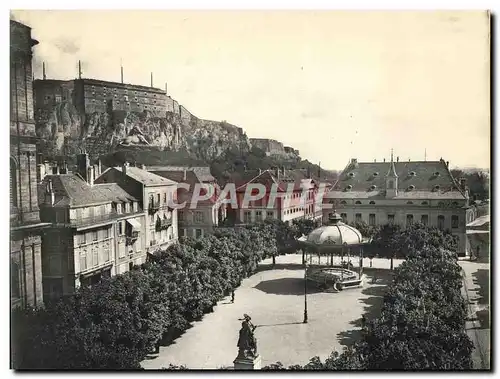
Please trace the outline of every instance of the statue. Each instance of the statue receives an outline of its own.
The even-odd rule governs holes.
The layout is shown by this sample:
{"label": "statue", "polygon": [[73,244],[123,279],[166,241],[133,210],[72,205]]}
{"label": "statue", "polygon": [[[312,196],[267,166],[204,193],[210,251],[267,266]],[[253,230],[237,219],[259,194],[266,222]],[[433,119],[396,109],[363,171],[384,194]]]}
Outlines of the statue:
{"label": "statue", "polygon": [[244,318],[238,320],[243,320],[239,335],[237,346],[239,350],[237,358],[255,358],[257,355],[257,345],[256,340],[254,335],[254,331],[257,327],[252,324],[250,315],[244,314]]}

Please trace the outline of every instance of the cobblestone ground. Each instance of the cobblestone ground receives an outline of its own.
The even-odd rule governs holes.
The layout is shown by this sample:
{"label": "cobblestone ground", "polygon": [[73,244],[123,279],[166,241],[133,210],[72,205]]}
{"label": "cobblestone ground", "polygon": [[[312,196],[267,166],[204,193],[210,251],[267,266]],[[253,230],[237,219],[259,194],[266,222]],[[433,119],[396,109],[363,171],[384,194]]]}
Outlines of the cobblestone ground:
{"label": "cobblestone ground", "polygon": [[470,320],[466,324],[466,329],[469,336],[474,343],[475,347],[473,354],[474,369],[490,369],[490,291],[490,265],[487,258],[473,262],[465,261],[460,262],[465,274],[464,285],[462,290],[464,296],[468,302]]}
{"label": "cobblestone ground", "polygon": [[[237,354],[237,337],[242,322],[238,320],[245,313],[251,315],[253,323],[258,326],[255,332],[263,366],[279,361],[285,365],[304,364],[312,357],[317,355],[324,359],[334,350],[342,351],[342,347],[351,343],[359,336],[360,319],[363,314],[369,319],[378,315],[385,286],[390,276],[390,261],[385,259],[373,259],[373,268],[369,268],[369,260],[365,258],[364,265],[368,280],[364,287],[345,290],[339,293],[325,293],[309,288],[307,299],[309,322],[303,325],[304,301],[304,271],[300,264],[301,255],[291,255],[277,258],[275,268],[270,270],[271,260],[261,262],[261,271],[243,281],[241,286],[235,291],[235,301],[232,305],[229,297],[222,300],[215,308],[213,313],[205,315],[201,321],[197,322],[172,344],[161,348],[159,354],[142,362],[144,369],[160,369],[171,364],[184,365],[191,369],[215,369],[225,367],[232,367],[232,363]],[[378,282],[372,284],[370,278],[377,271]],[[395,261],[394,267],[398,265],[400,261]]]}

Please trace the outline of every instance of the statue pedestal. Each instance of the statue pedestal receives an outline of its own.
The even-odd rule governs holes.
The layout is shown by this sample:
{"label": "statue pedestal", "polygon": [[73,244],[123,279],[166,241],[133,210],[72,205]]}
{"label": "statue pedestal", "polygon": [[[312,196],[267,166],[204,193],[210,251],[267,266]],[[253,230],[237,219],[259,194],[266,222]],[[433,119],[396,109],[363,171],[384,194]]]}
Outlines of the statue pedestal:
{"label": "statue pedestal", "polygon": [[260,370],[261,368],[261,359],[260,355],[255,356],[257,357],[251,358],[241,358],[237,357],[234,361],[234,369],[237,370]]}

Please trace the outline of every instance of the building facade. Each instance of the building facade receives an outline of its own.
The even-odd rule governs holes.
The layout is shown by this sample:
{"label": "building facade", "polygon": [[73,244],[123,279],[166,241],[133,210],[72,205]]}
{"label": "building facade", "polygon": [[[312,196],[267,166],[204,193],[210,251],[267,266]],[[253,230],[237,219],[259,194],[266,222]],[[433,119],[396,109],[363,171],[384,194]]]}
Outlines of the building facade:
{"label": "building facade", "polygon": [[50,223],[43,236],[42,247],[43,288],[46,301],[58,299],[62,296],[73,294],[80,285],[92,285],[100,281],[102,277],[108,277],[126,272],[134,265],[140,265],[146,261],[145,236],[145,217],[138,200],[114,183],[107,184],[94,184],[95,173],[92,166],[88,165],[88,158],[84,153],[83,157],[78,157],[79,164],[85,164],[84,169],[76,173],[46,175],[40,186],[43,192],[40,198],[40,216],[43,221]]}
{"label": "building facade", "polygon": [[[321,220],[322,212],[322,203],[317,201],[318,195],[320,188],[314,180],[307,176],[300,170],[292,170],[278,169],[276,170],[265,170],[246,183],[236,188],[237,203],[238,207],[234,209],[229,205],[228,213],[233,213],[235,222],[245,224],[257,222],[267,219],[276,219],[281,220],[290,224],[294,219],[317,219]],[[250,187],[253,184],[260,184],[264,186],[266,190],[265,196],[261,199],[249,201],[244,201],[245,194],[257,195],[257,191]]]}
{"label": "building facade", "polygon": [[38,202],[37,183],[37,140],[35,132],[35,126],[33,102],[32,71],[32,48],[39,43],[31,37],[31,28],[15,21],[10,21],[10,267],[11,307],[39,306],[43,304],[42,274],[41,259],[41,234],[45,224],[40,222]]}
{"label": "building facade", "polygon": [[[186,204],[177,210],[178,220],[179,236],[183,237],[200,238],[212,232],[226,216],[225,204],[221,203],[219,198],[221,190],[213,176],[211,175],[209,167],[156,166],[147,169],[155,174],[188,186],[188,189],[179,187],[177,191],[178,204]],[[195,205],[193,199],[195,193],[199,193],[202,199],[197,200]],[[210,196],[207,200],[207,195]]]}
{"label": "building facade", "polygon": [[112,183],[116,183],[128,193],[139,199],[139,205],[142,207],[145,219],[145,228],[144,226],[146,253],[152,254],[159,250],[163,250],[178,241],[178,231],[177,210],[173,205],[177,200],[177,183],[173,181],[151,173],[142,168],[133,167],[126,163],[121,167],[112,167],[103,172],[95,181],[97,184]]}
{"label": "building facade", "polygon": [[405,227],[410,224],[417,222],[449,231],[459,239],[459,254],[466,254],[468,247],[465,229],[467,221],[471,219],[473,211],[469,205],[468,190],[464,180],[456,181],[449,171],[449,164],[443,160],[437,161],[416,161],[400,162],[398,158],[395,162],[391,156],[391,162],[359,162],[353,158],[341,174],[338,181],[325,196],[323,221],[326,221],[333,208],[339,213],[345,222],[363,221],[370,225],[383,225],[391,222]]}

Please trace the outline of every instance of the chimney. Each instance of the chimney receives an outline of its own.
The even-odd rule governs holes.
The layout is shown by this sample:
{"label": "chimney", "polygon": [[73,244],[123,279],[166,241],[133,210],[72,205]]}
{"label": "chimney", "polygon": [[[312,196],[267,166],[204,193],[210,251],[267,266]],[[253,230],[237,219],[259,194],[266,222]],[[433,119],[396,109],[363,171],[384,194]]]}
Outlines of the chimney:
{"label": "chimney", "polygon": [[399,155],[397,158],[397,162],[399,162]]}
{"label": "chimney", "polygon": [[81,79],[82,77],[81,62],[79,59],[78,64],[78,78]]}
{"label": "chimney", "polygon": [[90,165],[89,158],[87,153],[77,154],[77,172],[84,180],[88,182],[89,179],[87,175],[88,175],[88,168]]}
{"label": "chimney", "polygon": [[165,90],[167,97],[168,95],[168,86],[166,81],[165,83]]}
{"label": "chimney", "polygon": [[127,174],[127,168],[129,167],[129,163],[126,161],[125,161],[122,166],[122,170],[124,174]]}
{"label": "chimney", "polygon": [[97,170],[96,177],[99,177],[102,173],[102,163],[100,159],[98,159],[97,162]]}
{"label": "chimney", "polygon": [[461,190],[462,189],[466,189],[467,187],[467,179],[463,177],[461,177],[460,179],[459,177],[459,182]]}
{"label": "chimney", "polygon": [[386,161],[385,157],[383,160],[384,164]]}
{"label": "chimney", "polygon": [[89,166],[87,169],[87,183],[91,186],[95,185],[94,184],[94,166]]}
{"label": "chimney", "polygon": [[358,166],[358,162],[357,158],[352,158],[351,161],[351,165],[355,168],[359,167]]}
{"label": "chimney", "polygon": [[183,171],[183,180],[186,181],[187,179],[187,171],[185,168]]}
{"label": "chimney", "polygon": [[145,164],[141,164],[140,167],[142,170],[146,170],[146,165]]}
{"label": "chimney", "polygon": [[151,87],[153,87],[153,72],[151,72]]}
{"label": "chimney", "polygon": [[46,73],[45,66],[45,62],[43,62],[42,65],[42,69],[43,73],[42,76],[43,80],[46,80]]}
{"label": "chimney", "polygon": [[446,161],[446,166],[448,169],[449,165],[449,161]]}
{"label": "chimney", "polygon": [[121,66],[121,81],[122,85],[124,83],[124,79],[123,66]]}
{"label": "chimney", "polygon": [[51,206],[53,206],[55,202],[55,194],[53,190],[53,187],[52,180],[50,177],[47,182],[46,192],[45,197],[46,204],[48,199],[48,204]]}

